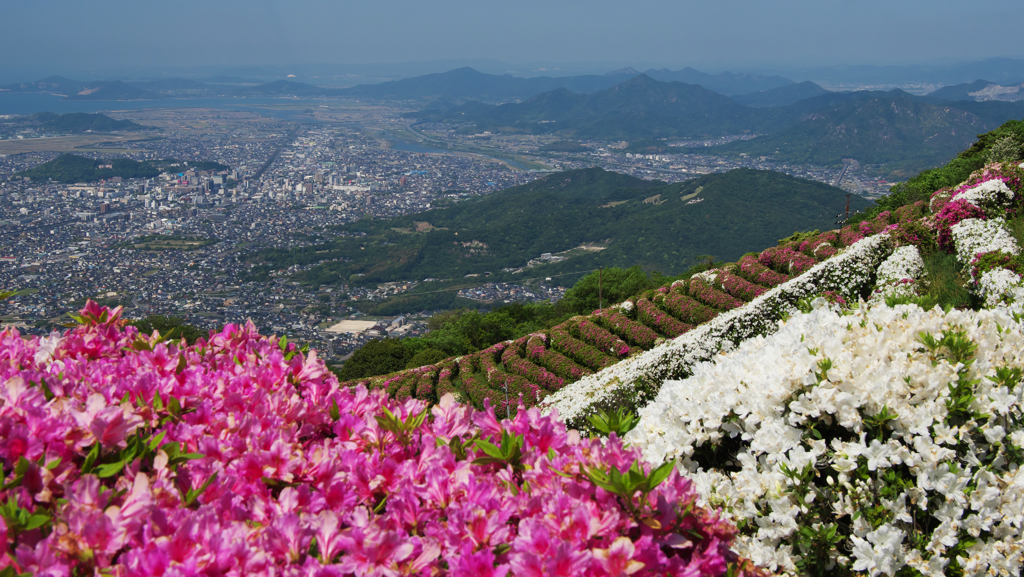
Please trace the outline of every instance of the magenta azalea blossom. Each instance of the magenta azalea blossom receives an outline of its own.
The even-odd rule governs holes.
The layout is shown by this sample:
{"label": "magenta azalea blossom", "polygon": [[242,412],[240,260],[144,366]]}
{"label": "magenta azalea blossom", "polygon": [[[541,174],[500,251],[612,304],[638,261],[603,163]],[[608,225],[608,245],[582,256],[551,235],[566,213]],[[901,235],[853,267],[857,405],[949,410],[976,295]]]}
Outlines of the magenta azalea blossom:
{"label": "magenta azalea blossom", "polygon": [[[13,327],[0,332],[0,460],[4,477],[0,497],[7,511],[0,519],[6,550],[0,568],[40,575],[260,575],[331,576],[464,575],[505,577],[509,575],[609,576],[758,574],[758,570],[730,550],[735,528],[699,506],[691,482],[674,471],[651,492],[617,495],[593,484],[592,471],[627,470],[640,456],[616,439],[582,439],[556,419],[520,404],[512,419],[501,419],[487,402],[482,412],[458,403],[447,393],[431,408],[423,400],[401,400],[360,387],[343,389],[315,356],[258,334],[253,326],[229,326],[190,347],[123,327],[118,313],[89,303],[78,327],[61,335],[24,340]],[[484,394],[498,384],[516,386],[520,377],[493,368],[504,344],[471,361],[489,372]],[[437,367],[427,367],[393,383],[417,383]],[[492,457],[504,442],[518,447],[506,461]],[[437,378],[450,381],[455,368],[447,366]],[[517,350],[534,357],[526,339]],[[568,358],[550,357],[551,363],[571,363]]]}

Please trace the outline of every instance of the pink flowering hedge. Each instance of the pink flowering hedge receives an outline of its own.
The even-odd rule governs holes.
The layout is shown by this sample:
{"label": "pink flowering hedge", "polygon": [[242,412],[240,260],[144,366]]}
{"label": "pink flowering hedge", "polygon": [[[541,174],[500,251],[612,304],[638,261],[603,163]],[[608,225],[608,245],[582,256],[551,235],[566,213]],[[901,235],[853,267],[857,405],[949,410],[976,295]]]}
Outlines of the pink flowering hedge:
{"label": "pink flowering hedge", "polygon": [[746,255],[738,261],[740,275],[755,283],[768,287],[773,287],[781,284],[789,280],[789,276],[785,274],[774,271],[759,262],[758,257],[753,255]]}
{"label": "pink flowering hedge", "polygon": [[686,295],[673,292],[671,292],[663,296],[657,294],[654,298],[654,302],[662,304],[667,311],[683,322],[690,324],[697,325],[710,320],[717,316],[718,312]]}
{"label": "pink flowering hedge", "polygon": [[654,346],[659,337],[655,331],[641,323],[629,319],[615,308],[601,310],[592,316],[595,320],[612,333],[624,339],[629,343],[646,349]]}
{"label": "pink flowering hedge", "polygon": [[[314,353],[303,355],[292,345],[258,335],[253,326],[229,326],[192,346],[151,338],[119,324],[118,313],[88,303],[82,325],[59,336],[23,340],[14,328],[0,332],[0,459],[3,475],[0,533],[6,536],[0,571],[41,575],[225,575],[344,576],[442,575],[491,576],[717,575],[756,572],[729,550],[735,528],[697,505],[693,484],[674,471],[648,471],[615,436],[604,442],[568,433],[555,414],[544,418],[536,409],[518,411],[514,419],[499,421],[490,407],[478,412],[446,395],[431,409],[421,400],[395,401],[380,391],[341,388]],[[631,492],[621,478],[647,479]]]}
{"label": "pink flowering hedge", "polygon": [[580,365],[553,349],[546,347],[547,336],[543,334],[533,334],[527,343],[527,354],[528,358],[557,375],[566,379],[577,380],[592,373],[592,371]]}
{"label": "pink flowering hedge", "polygon": [[563,323],[575,337],[594,345],[601,352],[619,357],[625,357],[630,351],[630,347],[618,337],[585,317],[575,317]]}
{"label": "pink flowering hedge", "polygon": [[541,367],[517,355],[512,355],[504,361],[505,367],[508,372],[524,377],[530,381],[549,391],[555,391],[561,388],[565,385],[565,379],[560,377]]}
{"label": "pink flowering hedge", "polygon": [[791,247],[774,247],[767,249],[760,254],[758,258],[760,264],[786,274],[795,276],[801,274],[816,264],[815,259],[797,251],[792,248]]}
{"label": "pink flowering hedge", "polygon": [[715,279],[714,283],[715,287],[728,293],[729,294],[745,301],[750,301],[767,292],[767,288],[750,282],[740,276],[727,272],[721,272]]}
{"label": "pink flowering hedge", "polygon": [[670,338],[674,338],[691,330],[693,326],[682,322],[671,316],[657,307],[654,303],[646,298],[640,298],[636,304],[638,318],[647,325],[655,327],[660,332],[666,335]]}
{"label": "pink flowering hedge", "polygon": [[567,329],[556,327],[550,331],[550,340],[552,347],[556,348],[567,356],[584,366],[596,371],[617,363],[617,358],[602,352],[595,347],[572,336]]}
{"label": "pink flowering hedge", "polygon": [[720,310],[729,310],[743,306],[745,304],[743,301],[714,288],[705,282],[697,278],[693,278],[686,282],[688,294],[695,299],[707,305]]}
{"label": "pink flowering hedge", "polygon": [[953,226],[966,219],[986,219],[987,217],[984,211],[975,205],[965,200],[954,200],[946,203],[941,210],[935,214],[935,225],[937,242],[940,248],[947,252],[955,252],[951,230]]}

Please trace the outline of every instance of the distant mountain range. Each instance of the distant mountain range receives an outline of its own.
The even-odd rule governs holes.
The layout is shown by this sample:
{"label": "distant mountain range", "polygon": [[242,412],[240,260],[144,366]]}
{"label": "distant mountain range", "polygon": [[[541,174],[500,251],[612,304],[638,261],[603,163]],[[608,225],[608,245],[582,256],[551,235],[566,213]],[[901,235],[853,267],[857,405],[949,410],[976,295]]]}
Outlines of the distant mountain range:
{"label": "distant mountain range", "polygon": [[448,109],[429,109],[408,116],[425,120],[472,123],[481,129],[494,131],[509,130],[530,133],[568,132],[579,138],[606,139],[621,139],[695,136],[709,134],[733,134],[755,130],[764,122],[765,114],[700,86],[675,82],[660,82],[642,74],[610,88],[586,95],[573,93],[563,88],[540,94],[522,102],[497,105],[471,103]]}
{"label": "distant mountain range", "polygon": [[[630,67],[601,75],[521,78],[505,74],[488,74],[464,67],[442,73],[347,88],[320,87],[287,79],[255,85],[243,78],[171,79],[132,83],[113,81],[81,82],[59,77],[1,87],[8,92],[49,92],[77,99],[118,99],[205,96],[284,96],[348,98],[426,103],[426,108],[406,116],[412,119],[460,124],[470,129],[536,134],[553,133],[572,139],[644,141],[643,150],[658,150],[657,139],[690,138],[742,134],[762,136],[716,149],[719,153],[754,154],[795,162],[837,165],[844,157],[882,166],[888,174],[897,176],[946,161],[969,143],[975,134],[993,129],[1006,120],[1024,115],[1024,85],[1000,84],[983,80],[944,88],[922,98],[903,92],[830,92],[812,82],[794,83],[784,77],[723,73],[711,76],[688,67],[678,71],[662,69],[639,73]],[[1012,71],[1013,61],[999,69],[1003,78]]]}
{"label": "distant mountain range", "polygon": [[127,84],[119,80],[82,82],[57,76],[53,76],[34,82],[13,84],[0,87],[0,92],[31,93],[46,93],[62,95],[71,100],[141,100],[162,98],[161,94]]}
{"label": "distant mountain range", "polygon": [[1024,83],[1005,86],[985,80],[979,80],[973,82],[944,87],[929,94],[928,97],[954,101],[973,101],[977,102],[994,101],[1016,102],[1024,99]]}
{"label": "distant mountain range", "polygon": [[768,108],[786,106],[803,100],[830,93],[831,92],[810,81],[794,83],[753,93],[732,96],[733,100],[744,105],[756,108]]}
{"label": "distant mountain range", "polygon": [[908,175],[950,158],[973,142],[978,134],[993,129],[1008,119],[1024,116],[1024,103],[1017,105],[1006,103],[935,103],[897,90],[888,92],[859,92],[841,102],[821,108],[802,117],[792,125],[780,131],[747,141],[738,141],[716,148],[722,152],[742,152],[755,155],[766,155],[782,161],[823,165],[836,165],[844,158],[852,158],[866,164],[888,164],[888,171],[896,171]]}
{"label": "distant mountain range", "polygon": [[729,98],[696,85],[677,82],[661,82],[642,74],[611,88],[586,95],[557,89],[520,102],[496,105],[474,102],[452,107],[437,106],[406,115],[421,120],[463,124],[494,132],[553,133],[576,139],[641,141],[642,146],[631,145],[628,151],[665,151],[651,139],[692,138],[738,134],[759,134],[763,136],[711,149],[719,153],[752,154],[789,162],[834,165],[849,157],[868,164],[881,164],[886,174],[900,176],[946,161],[971,143],[977,133],[989,131],[1007,120],[1024,116],[1024,102],[989,101],[985,102],[959,101],[915,96],[900,90],[890,91],[830,92],[813,83],[792,84],[746,95]]}
{"label": "distant mountain range", "polygon": [[[517,101],[560,88],[584,95],[606,89],[641,74],[630,68],[599,75],[517,77],[509,74],[486,74],[467,67],[444,72],[373,84],[363,84],[347,88],[324,87],[288,80],[260,83],[234,77],[212,77],[199,80],[174,78],[135,82],[107,81],[82,82],[56,76],[33,82],[1,86],[0,92],[42,92],[60,94],[73,99],[116,100],[150,99],[171,96],[289,96],[355,98],[381,100],[405,100],[461,102],[472,100],[491,102]],[[727,95],[752,93],[793,84],[791,80],[777,76],[764,76],[724,72],[715,76],[689,68],[677,71],[665,69],[647,71],[647,76],[664,81],[678,81],[701,85],[708,89]]]}

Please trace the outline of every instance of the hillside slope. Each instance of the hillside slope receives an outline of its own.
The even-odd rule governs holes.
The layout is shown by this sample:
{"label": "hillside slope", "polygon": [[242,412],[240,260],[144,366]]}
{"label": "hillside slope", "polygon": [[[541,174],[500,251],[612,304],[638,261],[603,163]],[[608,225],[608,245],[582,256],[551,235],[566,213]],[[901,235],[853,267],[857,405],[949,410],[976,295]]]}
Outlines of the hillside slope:
{"label": "hillside slope", "polygon": [[[630,266],[638,264],[668,274],[679,274],[697,261],[697,256],[709,254],[730,260],[753,248],[762,248],[797,229],[829,229],[846,202],[840,189],[778,173],[744,169],[705,176],[685,183],[671,184],[643,180],[594,168],[553,174],[535,182],[411,216],[379,221],[363,221],[346,226],[346,231],[367,233],[367,237],[341,237],[312,251],[266,251],[253,256],[254,274],[332,259],[303,273],[296,278],[311,284],[336,283],[362,273],[357,282],[381,282],[428,278],[453,278],[523,266],[545,253],[560,253],[588,244],[592,250],[574,249],[567,260],[537,269],[545,274],[590,270],[603,266]],[[854,196],[853,209],[867,208],[869,202]]]}
{"label": "hillside slope", "polygon": [[843,158],[853,158],[866,164],[892,164],[888,169],[912,173],[945,161],[972,143],[978,133],[990,130],[1003,123],[1009,117],[1024,113],[1024,106],[1007,103],[962,103],[935,104],[900,91],[887,93],[867,93],[847,98],[834,106],[824,107],[803,116],[799,122],[789,128],[747,141],[735,142],[716,148],[720,151],[772,156],[781,161],[827,165],[841,164]]}
{"label": "hillside slope", "polygon": [[765,113],[742,105],[727,97],[697,85],[674,82],[660,82],[645,75],[640,75],[613,87],[587,95],[573,93],[564,88],[538,95],[523,102],[492,106],[468,105],[448,110],[426,110],[408,116],[438,121],[470,122],[484,129],[537,133],[566,132],[582,138],[617,139],[694,136],[708,134],[734,134],[754,130],[768,117]]}

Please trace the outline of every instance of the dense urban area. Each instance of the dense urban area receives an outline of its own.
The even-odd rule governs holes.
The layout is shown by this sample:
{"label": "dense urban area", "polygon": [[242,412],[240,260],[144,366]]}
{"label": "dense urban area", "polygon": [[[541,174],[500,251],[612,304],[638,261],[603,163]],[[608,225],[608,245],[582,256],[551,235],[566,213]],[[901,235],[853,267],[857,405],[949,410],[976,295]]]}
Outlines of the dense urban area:
{"label": "dense urban area", "polygon": [[[246,281],[247,255],[268,248],[303,249],[344,233],[337,226],[369,216],[377,218],[405,215],[532,181],[551,171],[597,166],[643,178],[673,182],[740,167],[769,169],[840,186],[870,197],[884,192],[889,185],[853,160],[840,168],[781,165],[765,157],[724,158],[702,153],[704,148],[724,140],[666,142],[672,153],[646,154],[626,152],[627,142],[584,142],[578,152],[544,152],[539,149],[554,140],[549,137],[463,134],[445,125],[414,126],[396,110],[378,109],[340,114],[326,106],[293,118],[273,118],[254,112],[202,109],[131,111],[109,115],[160,129],[137,137],[76,137],[32,129],[10,132],[1,142],[18,145],[0,149],[0,288],[17,289],[17,295],[0,304],[0,319],[32,334],[46,333],[67,320],[66,314],[90,299],[125,307],[127,317],[176,316],[205,330],[250,320],[266,332],[285,333],[339,359],[373,337],[422,335],[430,310],[397,317],[367,317],[354,306],[360,301],[383,300],[435,279],[401,279],[374,286],[343,285],[310,287],[290,279],[297,267],[273,272],[271,282]],[[35,142],[55,142],[69,140],[74,154],[95,159],[173,160],[159,176],[144,179],[112,178],[98,182],[56,183],[15,175],[62,155],[57,146],[33,148]],[[459,296],[490,305],[559,299],[567,287],[542,281],[528,284],[486,283],[459,289]]]}

